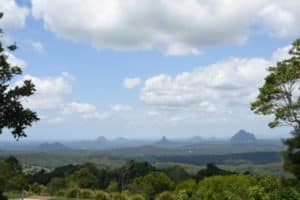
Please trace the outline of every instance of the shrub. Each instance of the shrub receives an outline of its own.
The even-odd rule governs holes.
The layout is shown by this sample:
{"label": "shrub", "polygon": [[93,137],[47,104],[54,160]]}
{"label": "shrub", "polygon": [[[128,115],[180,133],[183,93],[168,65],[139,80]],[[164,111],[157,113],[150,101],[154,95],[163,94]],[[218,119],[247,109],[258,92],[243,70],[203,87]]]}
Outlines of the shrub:
{"label": "shrub", "polygon": [[29,186],[29,191],[35,194],[38,194],[38,196],[41,192],[41,186],[37,183],[35,183]]}
{"label": "shrub", "polygon": [[67,189],[66,196],[70,198],[75,198],[79,197],[80,193],[80,189],[78,188],[72,188],[68,190]]}
{"label": "shrub", "polygon": [[191,179],[187,180],[186,180],[178,184],[176,188],[176,193],[178,193],[184,191],[190,198],[194,192],[196,192],[198,186],[195,180]]}
{"label": "shrub", "polygon": [[118,182],[114,181],[111,181],[106,189],[106,191],[111,192],[117,192],[118,190]]}
{"label": "shrub", "polygon": [[94,198],[94,192],[92,190],[88,189],[83,189],[81,190],[80,191],[80,197],[83,198],[90,198],[88,199],[93,198]]}
{"label": "shrub", "polygon": [[112,193],[112,200],[129,200],[129,198],[126,194],[120,193]]}
{"label": "shrub", "polygon": [[134,194],[136,195],[132,195],[130,198],[130,200],[145,200],[144,196],[143,196],[139,194]]}
{"label": "shrub", "polygon": [[176,196],[176,200],[190,200],[192,196],[192,193],[189,194],[184,190],[180,191],[179,191]]}
{"label": "shrub", "polygon": [[255,185],[256,183],[256,179],[250,176],[246,175],[231,175],[227,176],[215,176],[206,178],[202,181],[200,182],[199,187],[198,194],[200,195],[201,199],[208,200],[216,200],[239,199],[248,199],[248,191],[250,187]]}
{"label": "shrub", "polygon": [[95,194],[95,199],[98,200],[110,200],[110,195],[107,193],[103,191],[97,191]]}
{"label": "shrub", "polygon": [[60,197],[64,197],[66,194],[65,190],[59,190],[56,194],[56,196]]}
{"label": "shrub", "polygon": [[170,192],[163,192],[158,195],[157,196],[155,199],[156,200],[176,200],[176,196]]}

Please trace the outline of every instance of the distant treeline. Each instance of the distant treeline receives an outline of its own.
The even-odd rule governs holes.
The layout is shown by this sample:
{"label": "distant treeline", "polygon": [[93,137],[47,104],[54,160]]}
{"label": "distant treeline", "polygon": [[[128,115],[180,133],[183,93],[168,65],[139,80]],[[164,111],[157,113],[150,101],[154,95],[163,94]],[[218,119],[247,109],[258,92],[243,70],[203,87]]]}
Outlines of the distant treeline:
{"label": "distant treeline", "polygon": [[160,162],[164,162],[183,163],[197,165],[204,165],[208,163],[223,164],[230,164],[232,165],[244,163],[255,164],[260,164],[277,163],[282,161],[282,157],[281,157],[279,152],[252,152],[248,153],[231,154],[217,155],[168,155],[164,156],[162,155],[147,157],[147,160],[151,161]]}

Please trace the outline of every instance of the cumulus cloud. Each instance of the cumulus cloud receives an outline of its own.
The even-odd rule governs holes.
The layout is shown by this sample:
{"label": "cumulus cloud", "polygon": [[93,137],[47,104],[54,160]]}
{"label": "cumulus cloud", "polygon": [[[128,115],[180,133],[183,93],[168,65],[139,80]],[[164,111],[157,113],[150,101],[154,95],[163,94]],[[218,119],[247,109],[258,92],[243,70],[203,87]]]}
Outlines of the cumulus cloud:
{"label": "cumulus cloud", "polygon": [[259,16],[262,21],[263,26],[274,36],[283,38],[284,37],[295,36],[299,35],[300,31],[300,26],[299,20],[300,14],[298,9],[300,5],[300,2],[297,0],[288,0],[284,1],[278,0],[274,0],[276,1],[271,1],[265,6],[263,8],[259,13]]}
{"label": "cumulus cloud", "polygon": [[211,113],[229,113],[236,107],[249,109],[249,104],[256,96],[258,91],[258,87],[261,86],[267,73],[266,69],[277,61],[278,58],[287,58],[287,52],[289,48],[286,47],[276,50],[270,60],[259,58],[231,58],[227,60],[221,61],[211,65],[197,68],[190,72],[183,72],[173,77],[166,74],[157,75],[146,80],[140,94],[140,99],[144,102],[154,107],[159,110],[170,112],[174,111],[176,112],[181,111]]}
{"label": "cumulus cloud", "polygon": [[49,77],[41,78],[30,75],[26,75],[20,80],[16,82],[16,85],[21,85],[24,80],[32,80],[35,86],[36,90],[35,94],[34,95],[24,99],[24,105],[34,109],[49,109],[58,108],[64,105],[64,98],[70,94],[71,94],[72,90],[72,86],[73,78],[69,73],[64,72],[59,76],[53,77]]}
{"label": "cumulus cloud", "polygon": [[3,19],[0,20],[0,24],[1,28],[9,29],[12,28],[20,28],[24,27],[26,18],[28,16],[29,12],[28,8],[19,6],[16,2],[15,0],[0,0],[0,12],[3,12],[4,14]]}
{"label": "cumulus cloud", "polygon": [[126,78],[123,82],[123,86],[128,89],[131,89],[137,86],[141,83],[141,79],[139,78]]}
{"label": "cumulus cloud", "polygon": [[117,50],[135,50],[156,48],[161,49],[168,55],[183,55],[192,54],[196,55],[201,53],[201,48],[223,44],[242,43],[247,39],[252,25],[260,28],[266,30],[273,35],[280,37],[285,37],[299,35],[300,31],[299,13],[300,1],[296,0],[289,0],[285,1],[277,0],[263,0],[229,1],[218,0],[208,1],[186,0],[187,1],[175,0],[133,0],[129,1],[117,0],[90,0],[86,1],[80,0],[54,0],[32,0],[32,12],[34,17],[43,21],[47,29],[57,34],[59,37],[76,41],[82,41],[90,43],[93,46],[100,48],[107,48]]}
{"label": "cumulus cloud", "polygon": [[125,112],[132,111],[133,110],[131,106],[127,105],[117,104],[112,106],[111,105],[111,109],[116,112]]}
{"label": "cumulus cloud", "polygon": [[108,115],[107,113],[102,113],[98,112],[97,107],[91,104],[85,103],[73,102],[64,106],[63,110],[63,114],[68,115],[78,115],[83,118],[86,119],[103,119],[109,116]]}

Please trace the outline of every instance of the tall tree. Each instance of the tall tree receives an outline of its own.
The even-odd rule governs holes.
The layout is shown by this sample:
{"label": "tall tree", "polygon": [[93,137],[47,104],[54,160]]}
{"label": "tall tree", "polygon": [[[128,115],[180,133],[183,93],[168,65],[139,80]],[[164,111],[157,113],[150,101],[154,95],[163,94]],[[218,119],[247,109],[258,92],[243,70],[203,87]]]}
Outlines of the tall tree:
{"label": "tall tree", "polygon": [[269,115],[273,115],[274,119],[269,123],[269,127],[273,128],[281,126],[288,126],[292,127],[292,137],[283,141],[286,146],[287,144],[287,150],[283,152],[284,160],[284,168],[294,174],[300,180],[300,38],[293,43],[293,44],[289,52],[291,58],[278,62],[275,66],[269,67],[268,72],[270,73],[266,76],[264,85],[259,89],[259,93],[255,101],[251,104],[251,108],[256,114]]}
{"label": "tall tree", "polygon": [[[32,111],[28,108],[24,108],[21,102],[22,98],[30,96],[34,94],[35,90],[34,84],[29,80],[25,80],[22,85],[17,86],[13,86],[12,79],[17,75],[22,74],[22,70],[19,66],[15,66],[8,62],[8,51],[14,51],[18,48],[15,44],[5,47],[2,41],[0,39],[0,134],[2,133],[4,128],[7,128],[12,134],[14,138],[18,139],[22,137],[26,137],[25,129],[33,124],[32,122],[39,120],[36,113]],[[0,18],[3,18],[3,13],[0,13]],[[0,34],[2,35],[3,31],[0,28]]]}

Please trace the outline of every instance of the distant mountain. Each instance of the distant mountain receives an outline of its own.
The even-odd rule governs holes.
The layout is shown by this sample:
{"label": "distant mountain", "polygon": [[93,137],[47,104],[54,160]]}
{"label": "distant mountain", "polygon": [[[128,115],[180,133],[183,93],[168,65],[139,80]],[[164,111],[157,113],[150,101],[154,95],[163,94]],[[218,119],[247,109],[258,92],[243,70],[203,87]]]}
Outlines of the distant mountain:
{"label": "distant mountain", "polygon": [[96,138],[96,143],[100,144],[105,145],[110,143],[110,141],[103,136],[100,136]]}
{"label": "distant mountain", "polygon": [[233,143],[253,143],[257,141],[255,135],[244,130],[241,130],[236,133],[236,134],[231,137],[230,141]]}
{"label": "distant mountain", "polygon": [[43,143],[38,146],[38,150],[45,151],[57,151],[66,150],[70,150],[70,148],[60,143],[56,142],[57,143]]}
{"label": "distant mountain", "polygon": [[167,145],[171,145],[175,143],[169,140],[164,136],[163,136],[161,140],[156,143],[156,145],[160,145],[164,146]]}

